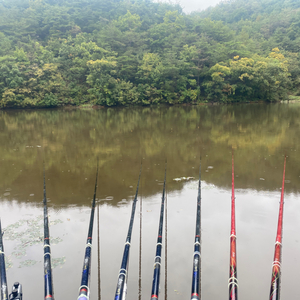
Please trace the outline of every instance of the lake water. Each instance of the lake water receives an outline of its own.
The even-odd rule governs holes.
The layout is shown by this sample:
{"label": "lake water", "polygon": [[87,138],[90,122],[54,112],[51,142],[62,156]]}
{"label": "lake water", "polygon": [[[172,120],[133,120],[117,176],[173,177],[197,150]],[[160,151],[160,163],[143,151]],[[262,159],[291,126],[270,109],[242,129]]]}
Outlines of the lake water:
{"label": "lake water", "polygon": [[[300,203],[299,199],[300,183],[300,104],[243,104],[243,105],[75,110],[0,111],[0,215],[3,228],[9,291],[14,281],[20,281],[23,286],[24,299],[43,299],[44,288],[43,273],[43,160],[45,160],[47,194],[49,209],[52,258],[53,262],[54,294],[56,299],[77,299],[80,282],[90,214],[90,207],[94,189],[97,157],[99,157],[99,173],[97,197],[100,209],[101,279],[101,293],[104,300],[113,299],[130,217],[132,201],[135,193],[141,160],[143,167],[131,245],[127,299],[138,299],[139,215],[139,203],[142,202],[142,300],[150,298],[165,162],[167,158],[168,252],[168,299],[190,299],[193,249],[195,230],[197,192],[200,153],[202,161],[202,299],[228,299],[230,215],[231,189],[231,148],[235,149],[236,224],[237,236],[237,265],[239,285],[239,298],[244,300],[267,299],[269,295],[284,159],[287,154],[283,238],[281,299],[293,299],[297,296],[300,244]],[[94,226],[91,283],[91,299],[97,299],[97,217]],[[160,299],[164,299],[164,255],[163,257]]]}

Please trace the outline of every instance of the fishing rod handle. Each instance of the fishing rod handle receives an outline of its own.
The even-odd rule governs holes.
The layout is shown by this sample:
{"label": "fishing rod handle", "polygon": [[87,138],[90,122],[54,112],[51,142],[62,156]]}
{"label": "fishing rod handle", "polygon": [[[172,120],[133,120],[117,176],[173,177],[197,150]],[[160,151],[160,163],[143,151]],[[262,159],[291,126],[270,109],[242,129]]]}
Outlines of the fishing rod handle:
{"label": "fishing rod handle", "polygon": [[9,300],[22,300],[23,296],[22,291],[22,286],[19,282],[15,282],[12,288],[12,291],[10,295],[9,296]]}

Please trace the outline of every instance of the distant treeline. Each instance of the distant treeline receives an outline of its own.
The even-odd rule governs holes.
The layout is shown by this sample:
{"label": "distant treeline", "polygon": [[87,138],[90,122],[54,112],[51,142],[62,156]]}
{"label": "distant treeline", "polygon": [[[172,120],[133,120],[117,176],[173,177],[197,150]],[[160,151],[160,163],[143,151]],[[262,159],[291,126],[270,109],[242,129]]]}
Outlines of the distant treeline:
{"label": "distant treeline", "polygon": [[221,2],[217,7],[189,15],[184,14],[180,6],[154,2],[146,0],[0,0],[0,107],[53,107],[63,105],[80,105],[87,104],[108,106],[123,105],[148,105],[161,103],[174,104],[181,103],[251,101],[275,101],[288,98],[288,94],[300,95],[300,66],[298,54],[300,47],[300,0],[263,0],[251,1],[241,0]]}

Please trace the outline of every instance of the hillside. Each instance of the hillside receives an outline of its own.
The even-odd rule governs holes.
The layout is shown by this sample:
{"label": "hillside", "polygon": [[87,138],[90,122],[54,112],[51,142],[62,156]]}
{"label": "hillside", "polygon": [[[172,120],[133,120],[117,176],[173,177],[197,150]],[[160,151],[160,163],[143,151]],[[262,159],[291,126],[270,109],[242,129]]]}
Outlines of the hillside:
{"label": "hillside", "polygon": [[180,6],[153,2],[149,0],[126,1],[118,0],[0,0],[0,107],[53,107],[63,105],[80,105],[85,104],[109,106],[122,105],[148,105],[160,103],[174,104],[181,103],[255,101],[276,101],[287,98],[288,94],[298,94],[300,90],[300,66],[298,61],[300,14],[300,4],[295,1],[262,0],[248,3],[244,0],[228,1],[203,12],[185,15]]}

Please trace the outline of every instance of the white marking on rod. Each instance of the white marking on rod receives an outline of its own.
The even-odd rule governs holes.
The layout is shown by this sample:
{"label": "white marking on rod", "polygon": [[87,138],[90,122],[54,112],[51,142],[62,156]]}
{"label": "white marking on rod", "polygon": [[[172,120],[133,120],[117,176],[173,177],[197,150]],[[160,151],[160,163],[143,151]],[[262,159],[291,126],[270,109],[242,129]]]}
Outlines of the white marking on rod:
{"label": "white marking on rod", "polygon": [[88,296],[87,294],[87,296],[85,295],[79,295],[78,300],[80,296],[81,297],[87,297],[85,298],[89,299],[89,287],[85,285],[81,285],[83,286],[80,286],[79,291],[79,293],[82,288],[86,288]]}
{"label": "white marking on rod", "polygon": [[195,251],[194,253],[194,257],[195,255],[199,255],[201,258],[201,255],[199,251]]}

